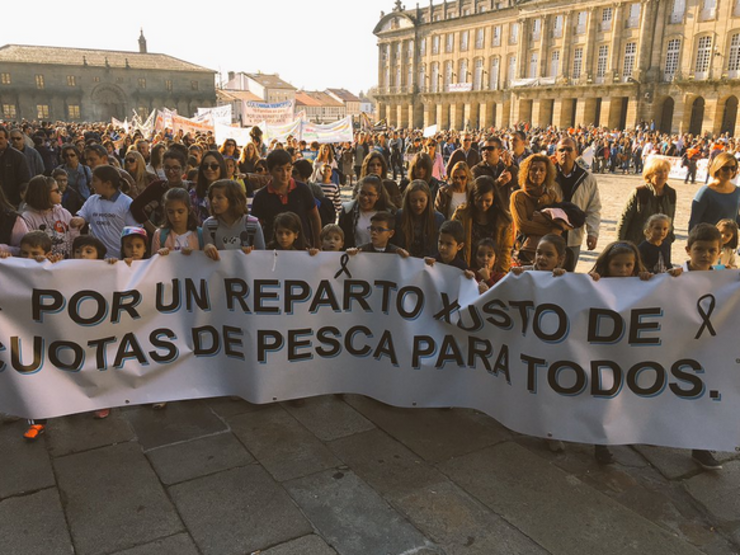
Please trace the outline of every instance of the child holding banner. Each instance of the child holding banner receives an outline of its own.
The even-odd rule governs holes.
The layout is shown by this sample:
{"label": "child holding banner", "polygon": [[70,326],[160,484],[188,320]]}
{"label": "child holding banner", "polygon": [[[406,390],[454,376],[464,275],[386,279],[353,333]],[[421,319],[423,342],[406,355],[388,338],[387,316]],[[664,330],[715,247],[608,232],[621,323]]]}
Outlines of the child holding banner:
{"label": "child holding banner", "polygon": [[[722,239],[721,233],[717,227],[707,223],[700,223],[690,230],[687,242],[686,251],[690,259],[683,264],[683,271],[710,271],[714,269],[714,265],[721,251]],[[723,468],[721,464],[709,450],[693,449],[691,456],[694,461],[705,470],[719,470]]]}
{"label": "child holding banner", "polygon": [[214,260],[220,260],[218,250],[230,250],[241,249],[246,255],[253,249],[264,250],[265,246],[263,231],[258,220],[247,214],[247,201],[244,191],[239,184],[231,180],[220,180],[212,183],[208,190],[208,197],[211,215],[203,224],[203,229],[206,236],[206,244],[203,250],[208,257]]}
{"label": "child holding banner", "polygon": [[306,249],[306,243],[302,231],[302,224],[298,215],[292,212],[284,212],[277,215],[274,220],[274,238],[267,246],[268,249],[281,250],[297,250],[302,251]]}
{"label": "child holding banner", "polygon": [[166,191],[163,197],[165,223],[155,231],[152,242],[152,252],[165,256],[171,251],[179,251],[186,255],[195,250],[200,250],[204,247],[202,230],[197,224],[196,217],[192,209],[190,194],[183,188],[174,188]]}

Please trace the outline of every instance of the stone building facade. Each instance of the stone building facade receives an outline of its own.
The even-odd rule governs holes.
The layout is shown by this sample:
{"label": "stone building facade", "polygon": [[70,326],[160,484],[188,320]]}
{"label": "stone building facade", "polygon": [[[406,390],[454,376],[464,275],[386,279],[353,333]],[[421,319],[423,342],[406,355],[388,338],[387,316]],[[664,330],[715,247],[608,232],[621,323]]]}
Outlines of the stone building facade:
{"label": "stone building facade", "polygon": [[142,33],[139,39],[139,52],[114,51],[16,45],[0,46],[0,117],[6,121],[32,120],[109,121],[112,116],[121,120],[132,115],[134,108],[141,114],[149,114],[152,109],[167,107],[189,117],[195,113],[197,107],[210,107],[216,104],[215,71],[166,55],[147,52],[146,41]]}
{"label": "stone building facade", "polygon": [[588,0],[580,3],[566,0],[446,0],[440,4],[406,10],[399,0],[391,13],[382,15],[373,33],[378,37],[378,118],[386,118],[391,126],[419,127],[437,124],[442,128],[505,127],[520,122],[531,122],[534,126],[592,124],[618,128],[632,127],[642,121],[654,121],[656,128],[667,132],[728,133],[739,137],[738,99],[740,95],[740,0]]}

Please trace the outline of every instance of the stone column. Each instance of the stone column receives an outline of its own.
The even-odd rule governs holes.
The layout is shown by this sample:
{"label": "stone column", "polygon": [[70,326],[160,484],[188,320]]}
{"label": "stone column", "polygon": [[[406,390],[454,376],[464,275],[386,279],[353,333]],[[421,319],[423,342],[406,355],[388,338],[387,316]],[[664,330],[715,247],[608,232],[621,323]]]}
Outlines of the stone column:
{"label": "stone column", "polygon": [[[576,109],[576,125],[582,125],[587,126],[591,124],[595,118],[596,100],[595,98],[581,98],[583,99],[578,99]],[[603,103],[602,105],[602,114],[603,112]]]}
{"label": "stone column", "polygon": [[635,127],[640,119],[638,111],[640,103],[639,99],[636,95],[628,98],[628,101],[626,113],[626,127]]}
{"label": "stone column", "polygon": [[531,116],[530,119],[533,127],[541,127],[541,117],[542,99],[534,99],[532,102]]}
{"label": "stone column", "polygon": [[449,128],[454,129],[459,131],[464,128],[463,117],[463,105],[456,102],[450,103],[450,115]]}
{"label": "stone column", "polygon": [[622,3],[614,4],[613,11],[612,25],[611,27],[612,37],[610,43],[610,61],[607,75],[609,84],[613,82],[613,76],[617,73],[621,74],[621,69],[619,63],[622,46],[621,41],[621,36],[624,25],[624,21],[621,19],[623,10]]}
{"label": "stone column", "polygon": [[415,112],[413,103],[409,103],[407,106],[407,120],[408,124],[407,127],[414,128],[418,127],[417,123],[415,120]]}
{"label": "stone column", "polygon": [[529,39],[528,32],[529,25],[527,19],[518,19],[519,27],[519,40],[517,52],[517,74],[514,78],[524,78],[527,74],[527,44]]}
{"label": "stone column", "polygon": [[436,123],[440,130],[445,130],[449,128],[449,124],[448,113],[449,115],[448,105],[445,103],[441,103],[436,105],[437,114],[436,119]]}
{"label": "stone column", "polygon": [[644,74],[650,66],[650,61],[652,56],[653,42],[653,36],[652,31],[657,28],[657,21],[656,19],[658,4],[656,0],[642,0],[640,16],[640,26],[636,68],[635,77],[638,81],[642,81]]}
{"label": "stone column", "polygon": [[539,68],[537,77],[545,76],[548,75],[549,67],[548,49],[547,48],[549,41],[549,26],[548,24],[550,17],[546,15],[542,16],[541,32],[540,45],[538,53]]}
{"label": "stone column", "polygon": [[491,126],[490,119],[487,108],[488,108],[487,103],[481,102],[478,106],[478,112],[479,110],[478,119],[478,124],[479,128],[485,130]]}
{"label": "stone column", "polygon": [[471,128],[479,127],[478,122],[478,104],[471,101],[469,101],[464,104],[463,115],[463,127],[469,123],[470,123]]}
{"label": "stone column", "polygon": [[586,41],[584,47],[583,60],[584,58],[582,73],[586,76],[594,76],[595,72],[595,66],[594,62],[596,45],[595,37],[598,24],[596,16],[596,11],[594,7],[587,7],[587,18]]}
{"label": "stone column", "polygon": [[426,127],[433,125],[436,117],[436,110],[434,105],[430,102],[423,104],[423,126]]}
{"label": "stone column", "polygon": [[704,115],[702,125],[702,133],[708,130],[709,131],[716,135],[721,131],[723,112],[723,107],[719,106],[719,101],[717,97],[709,98],[705,96],[705,102]]}
{"label": "stone column", "polygon": [[573,43],[572,39],[573,31],[572,27],[573,21],[572,12],[569,12],[563,15],[563,33],[561,53],[561,74],[563,78],[570,79],[570,75],[571,53],[573,49]]}

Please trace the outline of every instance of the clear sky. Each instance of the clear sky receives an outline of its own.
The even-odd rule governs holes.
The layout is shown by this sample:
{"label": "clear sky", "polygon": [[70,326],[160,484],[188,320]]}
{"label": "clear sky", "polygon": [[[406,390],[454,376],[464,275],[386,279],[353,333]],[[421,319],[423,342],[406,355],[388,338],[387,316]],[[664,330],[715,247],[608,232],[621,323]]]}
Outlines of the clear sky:
{"label": "clear sky", "polygon": [[[377,84],[377,39],[371,32],[379,20],[381,10],[391,13],[396,0],[234,0],[212,3],[159,0],[137,0],[72,3],[58,0],[38,0],[28,3],[8,0],[3,2],[3,29],[0,35],[0,44],[19,44],[138,51],[139,30],[143,28],[150,52],[164,53],[221,72],[225,76],[228,71],[275,73],[298,88],[321,90],[328,88],[345,88],[356,94]],[[416,3],[405,2],[407,8],[415,7]]]}

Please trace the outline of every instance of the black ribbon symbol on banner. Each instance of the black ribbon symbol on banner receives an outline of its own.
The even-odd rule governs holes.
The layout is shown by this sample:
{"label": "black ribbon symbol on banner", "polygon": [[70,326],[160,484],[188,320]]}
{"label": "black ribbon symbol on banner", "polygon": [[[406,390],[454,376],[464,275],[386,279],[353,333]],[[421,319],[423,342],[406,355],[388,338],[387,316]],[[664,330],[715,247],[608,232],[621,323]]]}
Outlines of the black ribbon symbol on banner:
{"label": "black ribbon symbol on banner", "polygon": [[343,273],[347,275],[347,277],[351,279],[352,275],[349,270],[347,266],[349,259],[349,255],[345,252],[341,257],[340,262],[341,266],[339,270],[333,278],[338,279]]}
{"label": "black ribbon symbol on banner", "polygon": [[[705,329],[709,330],[710,335],[715,336],[717,335],[711,323],[710,318],[716,306],[716,300],[713,294],[708,294],[701,297],[697,302],[697,309],[703,321],[702,325],[694,339],[699,339],[702,335]],[[708,311],[705,311],[701,303],[707,299],[709,299]]]}

